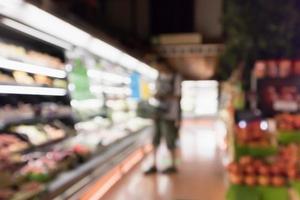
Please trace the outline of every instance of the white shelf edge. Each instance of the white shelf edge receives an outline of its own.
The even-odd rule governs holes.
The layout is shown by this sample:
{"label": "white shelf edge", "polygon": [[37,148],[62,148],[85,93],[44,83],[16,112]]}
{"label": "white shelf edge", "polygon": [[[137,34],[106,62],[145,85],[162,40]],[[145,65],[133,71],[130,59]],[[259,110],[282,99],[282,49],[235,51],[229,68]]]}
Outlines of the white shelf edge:
{"label": "white shelf edge", "polygon": [[67,74],[64,70],[56,69],[48,67],[45,67],[33,64],[25,63],[20,61],[16,61],[4,58],[0,58],[0,68],[10,70],[14,70],[21,71],[29,73],[42,75],[55,78],[66,78]]}
{"label": "white shelf edge", "polygon": [[67,90],[62,88],[41,87],[39,86],[28,86],[10,85],[0,85],[0,94],[10,94],[29,95],[36,95],[55,96],[64,96],[67,94]]}

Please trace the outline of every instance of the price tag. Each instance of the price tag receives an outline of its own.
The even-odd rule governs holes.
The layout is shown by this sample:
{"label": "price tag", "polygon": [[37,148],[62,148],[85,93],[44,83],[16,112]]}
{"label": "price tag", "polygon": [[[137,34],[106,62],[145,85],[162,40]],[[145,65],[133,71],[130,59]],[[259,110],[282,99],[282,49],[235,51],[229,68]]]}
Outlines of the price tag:
{"label": "price tag", "polygon": [[280,111],[293,112],[298,110],[298,106],[297,102],[293,101],[289,101],[279,100],[273,103],[273,109],[276,111]]}

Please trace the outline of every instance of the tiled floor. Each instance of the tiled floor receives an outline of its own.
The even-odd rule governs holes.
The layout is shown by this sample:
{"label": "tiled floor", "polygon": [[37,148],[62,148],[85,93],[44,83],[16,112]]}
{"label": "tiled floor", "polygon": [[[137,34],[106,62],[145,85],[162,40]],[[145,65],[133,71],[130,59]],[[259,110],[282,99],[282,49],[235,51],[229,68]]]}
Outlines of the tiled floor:
{"label": "tiled floor", "polygon": [[[225,190],[225,185],[223,172],[221,151],[217,148],[218,144],[217,139],[218,135],[214,123],[208,125],[189,123],[182,127],[178,163],[179,173],[175,175],[164,175],[160,174],[149,176],[144,176],[141,169],[147,160],[144,163],[137,166],[108,192],[103,199],[108,200],[192,200],[224,200]],[[166,154],[165,148],[160,149],[160,168],[168,164],[168,157]]]}

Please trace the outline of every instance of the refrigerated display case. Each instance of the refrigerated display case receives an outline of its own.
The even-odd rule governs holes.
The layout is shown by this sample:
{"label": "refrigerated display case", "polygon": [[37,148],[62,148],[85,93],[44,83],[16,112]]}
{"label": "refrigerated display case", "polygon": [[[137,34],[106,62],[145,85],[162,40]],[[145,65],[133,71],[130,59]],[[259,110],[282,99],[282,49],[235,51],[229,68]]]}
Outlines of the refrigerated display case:
{"label": "refrigerated display case", "polygon": [[[141,159],[151,148],[145,146],[148,142],[152,121],[136,117],[136,108],[139,95],[132,96],[132,73],[139,73],[140,79],[146,83],[153,84],[157,73],[154,69],[114,47],[24,1],[17,2],[4,0],[0,2],[0,155],[0,180],[0,199],[30,199],[35,197],[42,199],[65,199],[71,197],[79,197],[87,195],[86,189],[103,177],[112,169],[118,166],[123,170],[122,175],[135,162]],[[45,21],[54,26],[45,26]],[[90,190],[88,195],[94,195]]]}

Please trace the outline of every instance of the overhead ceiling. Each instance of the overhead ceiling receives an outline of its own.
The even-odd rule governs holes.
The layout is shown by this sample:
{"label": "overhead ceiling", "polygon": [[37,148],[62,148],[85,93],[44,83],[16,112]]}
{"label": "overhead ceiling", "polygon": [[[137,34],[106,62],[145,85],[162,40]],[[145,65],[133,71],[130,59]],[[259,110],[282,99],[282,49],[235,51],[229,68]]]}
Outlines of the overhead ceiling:
{"label": "overhead ceiling", "polygon": [[[153,48],[151,41],[153,37],[162,33],[195,32],[202,33],[204,44],[208,42],[218,44],[222,41],[222,31],[220,19],[222,4],[222,0],[184,0],[186,1],[178,0],[74,0],[70,1],[52,0],[27,0],[42,8],[56,14],[77,24],[89,24],[93,29],[97,29],[113,37],[116,42],[124,46],[126,50],[134,56],[143,57],[148,54],[159,54],[153,57],[163,57],[166,61],[166,65],[182,74],[188,79],[209,79],[213,77],[217,65],[219,50],[213,51],[213,54],[198,52],[187,53],[183,50],[187,47],[176,47],[177,50],[172,49],[178,54],[169,56],[157,50],[157,46]],[[203,9],[209,9],[211,12],[204,12]],[[205,13],[204,17],[201,13]]]}
{"label": "overhead ceiling", "polygon": [[216,70],[218,63],[218,58],[224,49],[223,45],[219,44],[196,44],[182,45],[160,45],[155,48],[158,54],[164,58],[171,68],[177,71],[181,74],[187,79],[197,80],[210,79],[215,75]]}

